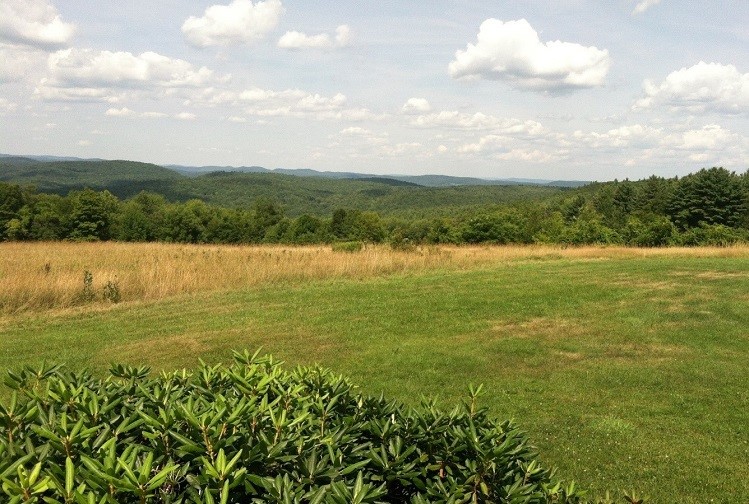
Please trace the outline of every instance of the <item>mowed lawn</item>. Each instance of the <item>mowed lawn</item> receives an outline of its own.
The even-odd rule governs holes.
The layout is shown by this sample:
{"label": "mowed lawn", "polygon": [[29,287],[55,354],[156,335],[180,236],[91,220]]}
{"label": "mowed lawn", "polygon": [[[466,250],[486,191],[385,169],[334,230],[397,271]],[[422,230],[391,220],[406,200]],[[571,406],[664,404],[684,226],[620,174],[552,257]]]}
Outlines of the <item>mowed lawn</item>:
{"label": "mowed lawn", "polygon": [[486,385],[483,401],[498,418],[513,418],[529,433],[545,463],[559,467],[559,474],[600,495],[605,489],[635,489],[659,503],[749,502],[749,256],[722,257],[610,254],[603,248],[597,258],[558,254],[480,264],[473,268],[414,271],[370,278],[292,281],[211,293],[195,293],[160,301],[123,303],[114,307],[6,315],[0,323],[0,369],[52,360],[101,371],[111,362],[145,363],[159,370],[194,366],[200,357],[208,362],[228,361],[232,349],[263,349],[291,365],[319,363],[351,377],[367,392],[387,394],[413,404],[423,396],[434,396],[447,406],[463,399],[469,383]]}

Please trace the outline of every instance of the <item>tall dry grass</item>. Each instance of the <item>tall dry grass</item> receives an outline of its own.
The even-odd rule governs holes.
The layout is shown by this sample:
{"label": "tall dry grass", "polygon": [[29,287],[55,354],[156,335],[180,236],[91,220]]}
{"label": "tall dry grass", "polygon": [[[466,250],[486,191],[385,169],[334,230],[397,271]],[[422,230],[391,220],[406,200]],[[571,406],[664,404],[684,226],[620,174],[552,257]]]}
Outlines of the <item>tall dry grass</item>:
{"label": "tall dry grass", "polygon": [[749,247],[669,249],[604,248],[598,247],[563,248],[556,246],[446,246],[423,247],[408,251],[397,251],[385,246],[371,246],[354,253],[332,251],[330,246],[291,247],[285,246],[248,246],[54,242],[50,243],[0,243],[0,314],[70,308],[82,304],[83,279],[84,271],[91,271],[98,305],[106,302],[101,297],[107,281],[117,285],[123,302],[152,301],[178,295],[210,291],[239,289],[265,285],[340,278],[365,279],[377,276],[437,269],[461,269],[481,267],[497,262],[548,259],[568,259],[575,260],[659,256],[749,257]]}

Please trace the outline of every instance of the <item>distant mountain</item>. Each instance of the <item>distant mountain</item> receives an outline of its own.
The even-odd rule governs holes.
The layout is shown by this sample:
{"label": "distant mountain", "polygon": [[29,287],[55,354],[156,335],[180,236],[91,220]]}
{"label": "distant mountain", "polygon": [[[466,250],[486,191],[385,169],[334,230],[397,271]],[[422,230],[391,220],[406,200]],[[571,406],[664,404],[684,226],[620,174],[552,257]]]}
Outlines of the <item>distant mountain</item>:
{"label": "distant mountain", "polygon": [[265,168],[257,166],[242,166],[238,167],[228,166],[202,166],[198,167],[178,165],[168,164],[170,165],[161,165],[164,167],[175,171],[181,174],[189,176],[196,176],[213,172],[230,172],[253,173],[267,173],[271,171]]}
{"label": "distant mountain", "polygon": [[260,199],[275,201],[282,205],[288,216],[305,214],[325,216],[340,208],[377,212],[383,215],[404,215],[421,218],[454,215],[469,208],[543,200],[562,196],[568,189],[534,184],[521,185],[461,177],[433,176],[386,176],[349,173],[319,172],[313,170],[295,169],[270,170],[259,167],[165,167],[141,162],[83,160],[46,162],[23,156],[0,156],[0,181],[35,186],[39,191],[64,195],[71,191],[86,188],[109,191],[120,198],[129,198],[143,191],[158,193],[170,201],[202,200],[208,203],[230,207],[247,208]]}
{"label": "distant mountain", "polygon": [[16,155],[0,154],[0,158],[4,160],[8,158],[13,158],[26,159],[34,161],[48,162],[55,161],[104,161],[99,158],[90,158],[68,157],[53,156],[43,155],[26,155],[20,156]]}
{"label": "distant mountain", "polygon": [[394,174],[382,175],[348,172],[319,171],[311,169],[298,169],[280,168],[270,169],[257,166],[246,167],[218,166],[202,166],[162,165],[180,173],[192,176],[214,172],[269,173],[274,173],[305,177],[314,177],[336,179],[348,179],[369,180],[384,179],[395,180],[428,187],[478,186],[495,185],[500,186],[523,185],[530,185],[556,187],[578,187],[591,183],[587,181],[561,181],[521,178],[492,179],[441,175],[404,175]]}
{"label": "distant mountain", "polygon": [[[536,179],[528,178],[509,178],[495,179],[441,175],[407,175],[393,174],[383,175],[349,172],[320,171],[311,169],[299,168],[268,168],[257,166],[221,166],[217,165],[195,166],[168,164],[166,165],[152,165],[162,167],[190,177],[198,176],[214,172],[261,173],[273,173],[289,175],[300,177],[313,177],[333,179],[362,179],[366,180],[385,179],[429,187],[481,186],[494,185],[500,186],[527,185],[555,187],[579,187],[589,184],[590,181]],[[0,154],[0,162],[14,164],[40,162],[74,161],[78,162],[99,161],[106,161],[98,158],[89,158],[67,157],[43,155],[16,155]]]}

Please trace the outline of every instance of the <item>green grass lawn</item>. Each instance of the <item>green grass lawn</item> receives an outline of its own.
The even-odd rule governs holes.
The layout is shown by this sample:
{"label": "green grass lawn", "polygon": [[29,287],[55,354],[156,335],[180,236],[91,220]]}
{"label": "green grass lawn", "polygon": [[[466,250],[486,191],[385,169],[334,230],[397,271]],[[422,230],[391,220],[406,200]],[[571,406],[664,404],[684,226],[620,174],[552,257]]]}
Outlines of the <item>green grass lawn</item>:
{"label": "green grass lawn", "polygon": [[117,305],[110,310],[50,315],[19,315],[0,324],[0,368],[6,369],[47,359],[103,371],[111,361],[149,364],[160,370],[193,366],[199,357],[209,362],[228,360],[232,349],[261,347],[291,365],[319,362],[353,378],[368,392],[386,394],[413,403],[425,394],[451,405],[464,397],[468,383],[485,383],[484,402],[497,417],[516,419],[537,445],[543,462],[559,467],[560,475],[600,494],[606,489],[633,489],[663,503],[749,502],[749,265],[744,258],[652,258],[587,260],[561,259],[507,262],[488,268],[457,272],[434,272],[364,281],[329,281],[181,298],[150,304]]}

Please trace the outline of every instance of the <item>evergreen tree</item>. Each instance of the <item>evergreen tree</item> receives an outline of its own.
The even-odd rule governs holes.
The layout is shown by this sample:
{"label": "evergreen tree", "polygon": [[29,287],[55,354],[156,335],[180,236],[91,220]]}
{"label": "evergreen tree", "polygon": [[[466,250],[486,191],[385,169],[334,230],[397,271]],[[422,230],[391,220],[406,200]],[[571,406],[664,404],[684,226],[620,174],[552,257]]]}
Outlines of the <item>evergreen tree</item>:
{"label": "evergreen tree", "polygon": [[747,211],[746,198],[740,178],[733,173],[723,168],[703,169],[696,173],[687,176],[678,181],[674,192],[667,205],[667,211],[672,221],[681,230],[697,227],[702,223],[710,225],[722,225],[730,227],[737,227],[744,221]]}

